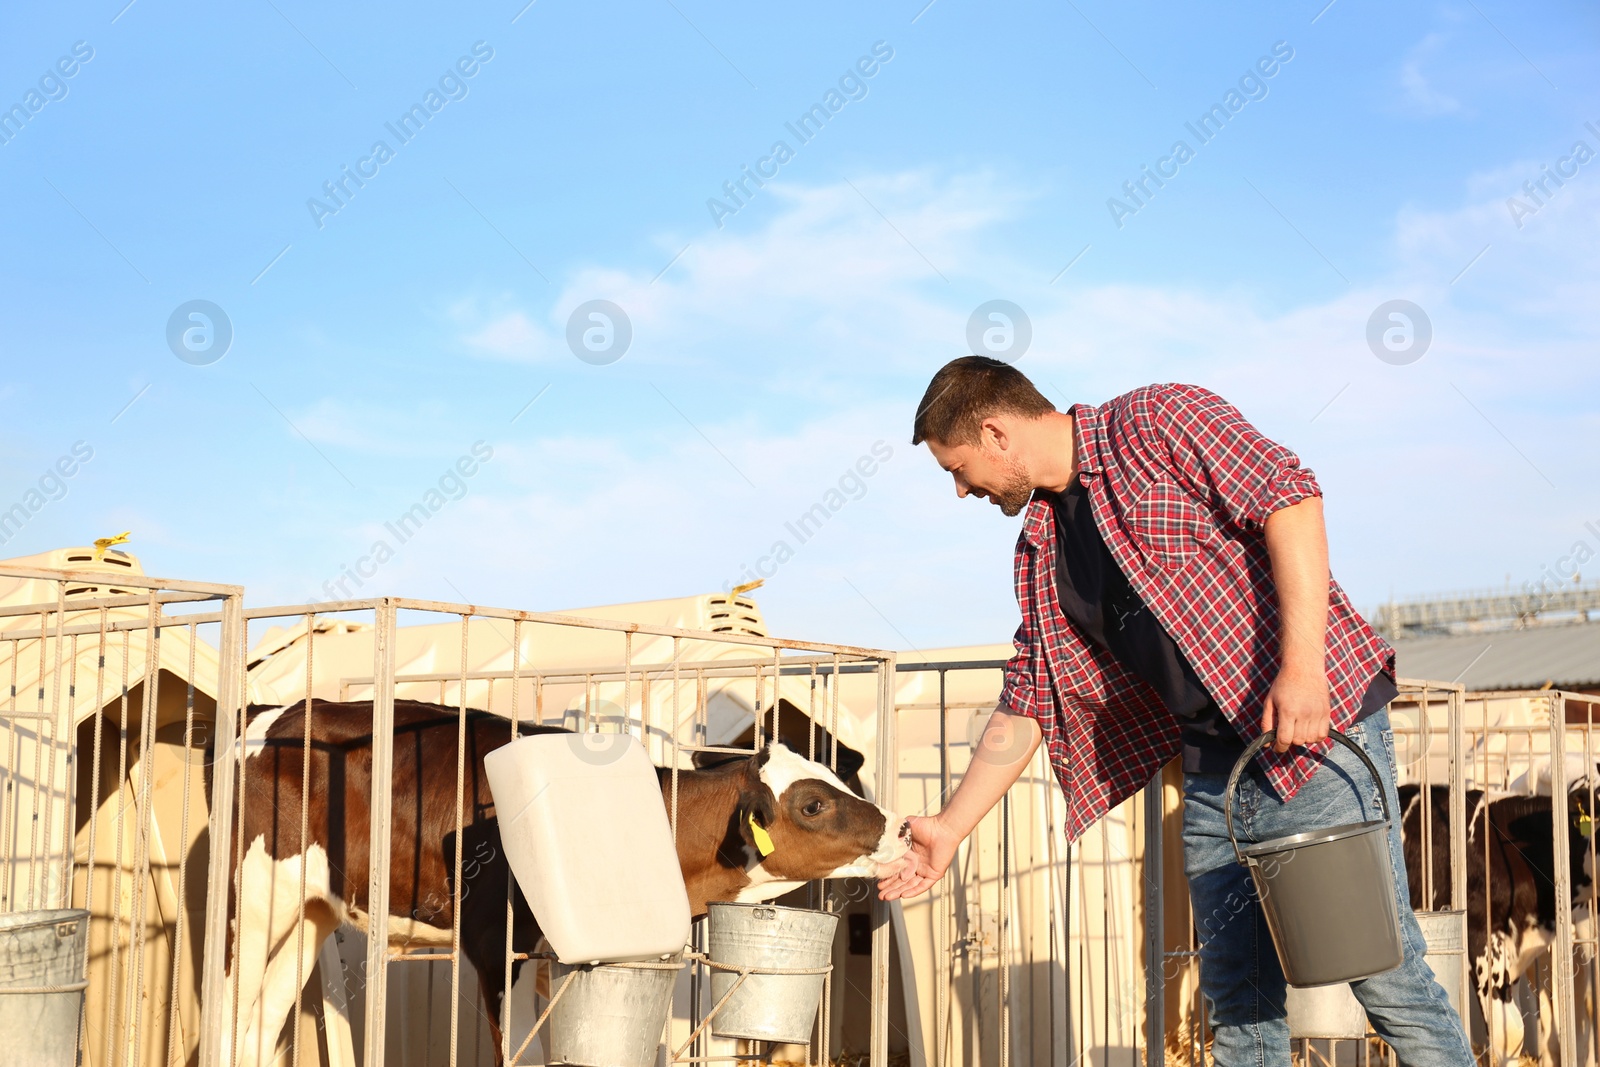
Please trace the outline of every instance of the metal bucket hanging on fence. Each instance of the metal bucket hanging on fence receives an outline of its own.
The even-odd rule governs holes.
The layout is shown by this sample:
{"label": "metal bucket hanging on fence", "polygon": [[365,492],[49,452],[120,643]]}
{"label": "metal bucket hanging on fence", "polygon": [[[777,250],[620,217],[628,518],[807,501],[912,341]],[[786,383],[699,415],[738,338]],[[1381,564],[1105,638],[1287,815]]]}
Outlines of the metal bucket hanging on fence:
{"label": "metal bucket hanging on fence", "polygon": [[1339,731],[1330,731],[1330,737],[1355,753],[1378,783],[1385,818],[1301,833],[1241,847],[1233,830],[1233,798],[1240,776],[1257,754],[1275,738],[1275,731],[1267,731],[1247,748],[1231,771],[1225,798],[1226,825],[1238,862],[1248,867],[1287,981],[1292,986],[1316,986],[1362,979],[1397,968],[1403,962],[1404,950],[1400,932],[1395,883],[1389,853],[1388,828],[1393,816],[1377,770],[1365,752]]}
{"label": "metal bucket hanging on fence", "polygon": [[659,962],[569,965],[552,960],[550,1019],[550,1062],[588,1067],[654,1067],[671,1002],[674,985],[683,965],[681,959]]}
{"label": "metal bucket hanging on fence", "polygon": [[0,1067],[73,1067],[77,1053],[79,1020],[86,987],[88,912],[77,908],[21,912],[0,915],[0,1039]]}
{"label": "metal bucket hanging on fence", "polygon": [[[765,904],[713,903],[708,908],[708,956],[714,965],[711,984],[713,1005],[721,1005],[711,1021],[714,1036],[808,1044],[820,1003],[838,921],[837,914]],[[740,982],[739,970],[752,972]]]}

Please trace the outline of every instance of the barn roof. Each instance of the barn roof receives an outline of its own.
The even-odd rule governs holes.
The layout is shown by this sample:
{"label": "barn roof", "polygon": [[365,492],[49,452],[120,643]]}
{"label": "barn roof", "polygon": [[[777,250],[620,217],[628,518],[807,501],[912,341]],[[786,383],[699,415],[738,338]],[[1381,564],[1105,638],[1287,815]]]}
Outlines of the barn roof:
{"label": "barn roof", "polygon": [[1592,689],[1600,686],[1600,623],[1537,626],[1524,629],[1398,639],[1392,642],[1397,654],[1398,671],[1402,676],[1460,682],[1470,690],[1538,689],[1547,685],[1560,689]]}

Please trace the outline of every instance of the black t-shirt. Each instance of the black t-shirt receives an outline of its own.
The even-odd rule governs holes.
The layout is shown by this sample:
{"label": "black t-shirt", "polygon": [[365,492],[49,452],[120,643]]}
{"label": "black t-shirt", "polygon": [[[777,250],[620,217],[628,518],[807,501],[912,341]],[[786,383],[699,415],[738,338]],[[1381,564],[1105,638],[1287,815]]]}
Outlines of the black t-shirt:
{"label": "black t-shirt", "polygon": [[[1076,479],[1065,491],[1053,495],[1058,561],[1058,593],[1063,613],[1085,638],[1110,652],[1122,666],[1152,686],[1181,726],[1184,772],[1226,774],[1246,747],[1175,642],[1137,594],[1107,548],[1094,521],[1086,491]],[[1398,693],[1392,678],[1380,671],[1368,686],[1358,720],[1386,705]]]}

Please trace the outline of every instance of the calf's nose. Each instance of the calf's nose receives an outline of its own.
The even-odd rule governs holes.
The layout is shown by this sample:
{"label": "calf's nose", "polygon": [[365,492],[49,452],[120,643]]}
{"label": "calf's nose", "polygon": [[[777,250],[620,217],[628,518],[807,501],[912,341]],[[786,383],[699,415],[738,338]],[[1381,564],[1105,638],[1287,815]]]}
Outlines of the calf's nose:
{"label": "calf's nose", "polygon": [[875,850],[870,854],[870,858],[878,863],[887,863],[899,860],[909,849],[911,844],[910,819],[903,819],[892,812],[880,808],[885,821],[883,833]]}

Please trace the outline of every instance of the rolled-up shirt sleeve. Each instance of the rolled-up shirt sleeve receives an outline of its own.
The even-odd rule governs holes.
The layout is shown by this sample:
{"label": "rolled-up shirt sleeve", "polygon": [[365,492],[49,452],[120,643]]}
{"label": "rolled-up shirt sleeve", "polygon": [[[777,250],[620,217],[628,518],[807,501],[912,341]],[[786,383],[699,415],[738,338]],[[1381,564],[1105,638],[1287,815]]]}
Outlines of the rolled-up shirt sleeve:
{"label": "rolled-up shirt sleeve", "polygon": [[1039,719],[1043,713],[1040,694],[1036,688],[1037,664],[1034,657],[1042,651],[1037,648],[1037,641],[1034,596],[1031,581],[1033,561],[1025,536],[1019,536],[1013,563],[1014,579],[1021,619],[1013,638],[1014,654],[1005,665],[999,706],[1013,713]]}
{"label": "rolled-up shirt sleeve", "polygon": [[998,707],[1014,714],[1037,718],[1042,714],[1034,681],[1033,640],[1026,616],[1012,638],[1016,651],[1006,664],[1003,673],[1003,685]]}
{"label": "rolled-up shirt sleeve", "polygon": [[1229,402],[1209,391],[1193,385],[1174,384],[1157,387],[1150,409],[1151,425],[1141,428],[1156,435],[1170,452],[1173,470],[1196,495],[1220,506],[1235,525],[1259,529],[1271,513],[1322,493],[1312,470],[1301,467],[1299,457],[1289,448],[1264,436]]}

